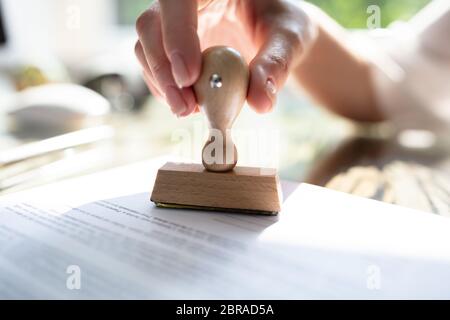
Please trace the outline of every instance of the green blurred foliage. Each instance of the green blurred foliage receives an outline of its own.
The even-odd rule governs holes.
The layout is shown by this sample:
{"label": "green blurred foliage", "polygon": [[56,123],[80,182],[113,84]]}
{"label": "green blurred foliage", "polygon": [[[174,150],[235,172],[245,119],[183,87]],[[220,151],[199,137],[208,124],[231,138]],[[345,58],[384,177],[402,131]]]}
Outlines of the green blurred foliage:
{"label": "green blurred foliage", "polygon": [[427,4],[431,0],[309,0],[309,2],[313,3],[320,7],[332,17],[338,21],[342,25],[347,28],[367,28],[367,20],[370,14],[367,12],[368,6],[375,5],[379,6],[381,15],[381,24],[384,28],[394,21],[399,20],[407,20]]}
{"label": "green blurred foliage", "polygon": [[[367,20],[370,14],[367,12],[367,8],[372,5],[376,5],[380,7],[381,17],[381,23],[383,27],[388,25],[395,20],[406,20],[412,16],[431,0],[308,0],[320,7],[332,17],[338,21],[342,25],[347,28],[367,28]],[[146,9],[154,1],[150,0],[116,0],[118,3],[118,13],[119,23],[124,24],[133,24],[140,12]]]}
{"label": "green blurred foliage", "polygon": [[118,20],[119,24],[134,24],[139,14],[149,7],[153,0],[116,0],[117,2]]}

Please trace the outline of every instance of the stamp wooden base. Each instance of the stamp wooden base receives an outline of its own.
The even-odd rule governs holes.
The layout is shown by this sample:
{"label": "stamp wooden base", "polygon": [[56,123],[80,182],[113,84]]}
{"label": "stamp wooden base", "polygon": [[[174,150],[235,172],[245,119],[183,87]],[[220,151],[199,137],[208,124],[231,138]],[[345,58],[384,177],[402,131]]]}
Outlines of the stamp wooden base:
{"label": "stamp wooden base", "polygon": [[281,190],[279,180],[275,169],[265,169],[246,167],[236,167],[231,172],[221,173],[207,171],[201,164],[178,164],[169,162],[159,169],[151,197],[151,201],[160,207],[195,209],[230,212],[248,213],[272,215],[277,214],[281,209]]}

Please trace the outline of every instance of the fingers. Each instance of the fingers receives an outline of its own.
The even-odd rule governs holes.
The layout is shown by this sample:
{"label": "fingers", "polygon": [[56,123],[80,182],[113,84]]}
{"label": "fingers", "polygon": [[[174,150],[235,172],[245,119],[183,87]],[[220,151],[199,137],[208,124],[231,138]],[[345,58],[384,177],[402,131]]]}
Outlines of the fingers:
{"label": "fingers", "polygon": [[284,84],[292,68],[294,60],[301,54],[302,48],[300,38],[297,33],[285,29],[273,30],[267,35],[267,39],[256,56],[250,64],[250,72],[251,76],[247,101],[257,112],[262,113],[271,111],[276,101],[276,95],[278,91]]}
{"label": "fingers", "polygon": [[172,74],[170,63],[163,48],[163,41],[161,29],[161,20],[158,6],[154,6],[145,12],[138,18],[137,25],[139,40],[135,48],[137,56],[144,69],[147,76],[146,82],[150,83],[149,87],[152,92],[156,90],[165,98],[171,109],[177,116],[185,116],[193,112],[196,106],[195,96],[192,89],[179,89]]}
{"label": "fingers", "polygon": [[138,60],[142,66],[144,70],[143,71],[143,77],[148,87],[153,95],[159,98],[163,98],[163,95],[159,89],[156,83],[152,73],[149,67],[148,66],[144,52],[141,44],[138,40],[135,46],[135,53]]}
{"label": "fingers", "polygon": [[179,87],[188,87],[194,84],[200,74],[201,64],[201,52],[199,39],[197,33],[197,0],[160,0],[162,25],[162,31],[165,51],[170,62],[174,79]]}
{"label": "fingers", "polygon": [[143,77],[145,82],[147,85],[153,96],[157,97],[159,99],[163,99],[163,97],[161,93],[155,84],[154,81],[150,75],[148,75],[148,73],[144,71],[143,73]]}

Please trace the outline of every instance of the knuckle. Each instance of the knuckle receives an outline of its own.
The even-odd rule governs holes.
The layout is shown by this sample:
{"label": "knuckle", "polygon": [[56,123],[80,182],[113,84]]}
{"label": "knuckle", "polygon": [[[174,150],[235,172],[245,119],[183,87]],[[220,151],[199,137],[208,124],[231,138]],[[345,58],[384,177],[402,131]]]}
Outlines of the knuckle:
{"label": "knuckle", "polygon": [[156,74],[161,74],[166,71],[169,70],[170,66],[168,62],[166,61],[160,61],[154,60],[150,62],[150,70],[151,70],[153,74],[158,75]]}
{"label": "knuckle", "polygon": [[266,60],[270,67],[271,68],[275,68],[280,70],[283,72],[287,72],[289,68],[289,64],[287,59],[284,57],[280,55],[274,54],[269,54],[266,56]]}
{"label": "knuckle", "polygon": [[285,38],[288,43],[290,44],[293,49],[297,49],[301,44],[301,30],[293,30],[290,28],[284,28],[280,30],[280,35],[284,38]]}

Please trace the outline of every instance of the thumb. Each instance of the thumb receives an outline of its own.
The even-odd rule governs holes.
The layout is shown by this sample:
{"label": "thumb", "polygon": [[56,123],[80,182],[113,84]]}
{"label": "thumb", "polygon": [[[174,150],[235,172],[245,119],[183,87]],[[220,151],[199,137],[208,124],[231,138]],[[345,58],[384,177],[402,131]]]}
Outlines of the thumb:
{"label": "thumb", "polygon": [[269,33],[266,41],[250,64],[250,82],[247,100],[250,106],[258,113],[265,113],[271,111],[276,101],[276,96],[278,91],[284,84],[292,68],[302,55],[303,47],[300,36],[295,32],[288,30],[276,30]]}

